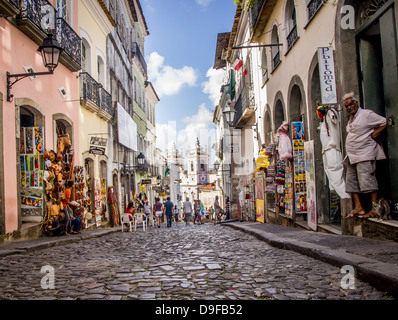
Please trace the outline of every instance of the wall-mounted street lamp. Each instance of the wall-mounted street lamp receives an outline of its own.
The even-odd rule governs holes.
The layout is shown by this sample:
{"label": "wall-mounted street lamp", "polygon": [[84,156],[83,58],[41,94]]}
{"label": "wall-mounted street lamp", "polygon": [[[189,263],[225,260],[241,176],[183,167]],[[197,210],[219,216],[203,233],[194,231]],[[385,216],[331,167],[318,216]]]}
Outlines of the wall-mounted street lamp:
{"label": "wall-mounted street lamp", "polygon": [[[42,56],[44,66],[50,71],[46,72],[31,73],[15,74],[11,74],[8,72],[6,73],[7,77],[7,101],[12,102],[13,95],[10,92],[13,85],[17,82],[27,77],[53,74],[54,71],[58,64],[60,56],[63,50],[59,43],[54,39],[52,34],[48,34],[47,37],[43,41],[42,45],[38,49]],[[15,78],[15,80],[11,82],[11,78]]]}
{"label": "wall-mounted street lamp", "polygon": [[233,126],[234,119],[236,111],[234,107],[229,104],[224,108],[223,113],[225,115],[227,124],[231,127]]}

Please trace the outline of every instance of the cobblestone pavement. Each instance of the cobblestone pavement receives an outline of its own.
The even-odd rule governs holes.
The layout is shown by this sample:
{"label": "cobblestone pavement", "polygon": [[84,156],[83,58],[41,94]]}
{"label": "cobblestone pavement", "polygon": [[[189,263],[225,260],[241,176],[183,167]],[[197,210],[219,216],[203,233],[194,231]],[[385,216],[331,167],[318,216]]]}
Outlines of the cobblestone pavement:
{"label": "cobblestone pavement", "polygon": [[[41,250],[28,254],[8,256],[0,259],[0,299],[108,299],[112,300],[129,299],[159,299],[168,300],[215,299],[219,300],[232,299],[287,299],[392,299],[363,282],[355,280],[355,289],[345,290],[341,288],[341,280],[343,276],[338,268],[291,251],[274,248],[252,236],[240,231],[209,223],[201,225],[187,225],[182,224],[173,224],[172,228],[150,228],[144,233],[141,228],[134,232],[120,232],[59,247]],[[45,273],[40,272],[42,267],[48,265],[54,267],[55,289],[42,289],[41,280]]]}

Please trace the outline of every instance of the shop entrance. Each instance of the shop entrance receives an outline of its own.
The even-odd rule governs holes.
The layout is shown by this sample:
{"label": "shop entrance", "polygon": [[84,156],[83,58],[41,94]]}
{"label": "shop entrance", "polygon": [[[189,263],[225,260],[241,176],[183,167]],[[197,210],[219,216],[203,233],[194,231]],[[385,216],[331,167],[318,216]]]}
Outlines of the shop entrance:
{"label": "shop entrance", "polygon": [[397,46],[396,27],[394,13],[394,7],[392,6],[388,9],[380,10],[358,29],[356,33],[356,40],[359,59],[359,73],[361,97],[361,104],[364,108],[372,110],[388,119],[388,123],[387,130],[379,137],[388,159],[383,161],[379,161],[377,165],[377,176],[379,184],[379,197],[392,200],[393,218],[398,220],[398,168],[396,164],[398,160],[398,127],[395,123],[398,106],[398,99]]}
{"label": "shop entrance", "polygon": [[44,158],[43,154],[44,150],[44,116],[37,110],[29,106],[20,106],[19,110],[20,122],[19,132],[20,131],[19,140],[17,137],[17,145],[19,145],[19,153],[20,201],[22,222],[40,222],[42,218],[45,200],[44,197]]}

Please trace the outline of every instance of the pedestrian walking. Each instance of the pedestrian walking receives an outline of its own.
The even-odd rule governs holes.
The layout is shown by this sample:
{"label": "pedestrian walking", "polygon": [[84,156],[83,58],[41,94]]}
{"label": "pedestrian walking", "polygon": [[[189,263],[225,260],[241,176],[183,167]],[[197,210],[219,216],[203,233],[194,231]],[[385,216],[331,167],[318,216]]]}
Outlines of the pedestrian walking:
{"label": "pedestrian walking", "polygon": [[226,207],[225,205],[226,211],[226,216],[225,220],[229,220],[230,218],[230,201],[228,195],[226,198]]}
{"label": "pedestrian walking", "polygon": [[194,224],[196,224],[196,220],[198,220],[198,223],[199,225],[200,213],[201,208],[199,200],[195,200],[194,209]]}
{"label": "pedestrian walking", "polygon": [[192,203],[190,202],[188,197],[186,197],[186,201],[183,204],[183,210],[184,212],[186,225],[189,225],[189,223],[192,217]]}
{"label": "pedestrian walking", "polygon": [[147,225],[149,225],[149,218],[151,211],[151,207],[148,202],[147,200],[144,205],[144,212],[146,219]]}
{"label": "pedestrian walking", "polygon": [[[385,118],[368,109],[364,109],[360,108],[359,103],[352,92],[343,97],[344,105],[350,116],[347,126],[346,151],[347,154],[343,162],[347,166],[346,179],[346,192],[351,193],[354,203],[354,208],[346,218],[350,218],[357,216],[367,219],[375,216],[378,205],[378,184],[375,173],[376,171],[376,160],[382,160],[386,158],[382,145],[377,140],[377,138],[387,126],[387,122]],[[365,193],[369,194],[372,202],[372,209],[366,214],[361,202],[360,197],[360,193]]]}
{"label": "pedestrian walking", "polygon": [[215,213],[215,217],[214,224],[216,224],[218,220],[219,221],[221,222],[221,216],[223,212],[223,209],[220,207],[218,199],[220,198],[217,195],[215,198],[214,205]]}
{"label": "pedestrian walking", "polygon": [[180,219],[179,218],[179,209],[177,205],[175,205],[174,210],[174,218],[176,223],[179,223]]}
{"label": "pedestrian walking", "polygon": [[174,204],[170,201],[170,197],[167,197],[167,200],[164,205],[163,209],[165,213],[167,222],[167,227],[171,227],[172,223],[172,218],[174,211]]}
{"label": "pedestrian walking", "polygon": [[156,203],[154,205],[154,214],[155,214],[158,227],[159,229],[162,221],[161,220],[161,219],[163,215],[163,205],[160,201],[160,198],[156,198]]}

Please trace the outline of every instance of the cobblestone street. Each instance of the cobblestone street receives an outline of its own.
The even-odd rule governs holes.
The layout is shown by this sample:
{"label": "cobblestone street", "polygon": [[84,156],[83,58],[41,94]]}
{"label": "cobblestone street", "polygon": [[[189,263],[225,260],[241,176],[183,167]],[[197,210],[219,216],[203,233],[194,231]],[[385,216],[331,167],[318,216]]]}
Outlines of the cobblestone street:
{"label": "cobblestone street", "polygon": [[[128,299],[161,299],[165,300],[216,299],[279,299],[392,299],[356,278],[355,289],[345,290],[341,288],[341,280],[343,276],[338,268],[297,253],[272,247],[255,237],[237,230],[217,225],[208,224],[186,226],[184,222],[167,229],[164,223],[161,228],[150,228],[144,233],[140,227],[136,232],[118,232],[105,236],[63,246],[40,250],[29,254],[7,256],[0,260],[0,299],[109,299],[113,300]],[[54,267],[55,289],[41,289],[41,279],[45,274],[40,272],[42,267],[48,265]]]}

